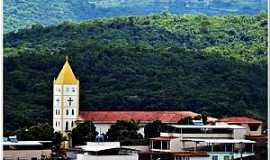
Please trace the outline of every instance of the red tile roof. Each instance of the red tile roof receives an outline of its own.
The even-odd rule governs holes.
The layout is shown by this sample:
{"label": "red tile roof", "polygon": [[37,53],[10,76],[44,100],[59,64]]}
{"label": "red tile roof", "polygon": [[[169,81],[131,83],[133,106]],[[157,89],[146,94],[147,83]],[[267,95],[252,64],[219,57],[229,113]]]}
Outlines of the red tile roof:
{"label": "red tile roof", "polygon": [[217,120],[221,122],[234,123],[246,124],[257,123],[262,123],[262,122],[253,118],[247,117],[226,117],[228,118],[224,118]]}
{"label": "red tile roof", "polygon": [[177,138],[178,137],[172,137],[174,136],[169,137],[162,136],[158,137],[150,138],[148,139],[153,140],[165,141],[169,141],[169,140]]}
{"label": "red tile roof", "polygon": [[93,121],[97,123],[113,123],[117,121],[118,120],[131,120],[131,119],[135,120],[139,120],[142,122],[151,122],[157,120],[159,120],[166,123],[176,123],[181,119],[182,119],[186,117],[194,117],[198,115],[199,114],[189,111],[139,111],[81,111],[80,114],[80,119],[83,120],[89,120]]}
{"label": "red tile roof", "polygon": [[207,152],[192,151],[184,151],[182,152],[178,152],[174,153],[175,157],[208,157],[209,155],[208,156]]}

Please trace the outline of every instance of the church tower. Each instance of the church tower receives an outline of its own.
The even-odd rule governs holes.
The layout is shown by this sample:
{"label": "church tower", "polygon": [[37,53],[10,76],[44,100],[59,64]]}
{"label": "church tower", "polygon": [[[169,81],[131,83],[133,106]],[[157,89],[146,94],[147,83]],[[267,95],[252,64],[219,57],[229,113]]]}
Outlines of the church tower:
{"label": "church tower", "polygon": [[75,122],[77,119],[79,115],[79,80],[76,78],[68,61],[68,59],[66,56],[66,61],[62,69],[56,79],[54,79],[53,92],[53,125],[54,131],[59,131],[65,134],[66,133],[72,130],[75,126]]}

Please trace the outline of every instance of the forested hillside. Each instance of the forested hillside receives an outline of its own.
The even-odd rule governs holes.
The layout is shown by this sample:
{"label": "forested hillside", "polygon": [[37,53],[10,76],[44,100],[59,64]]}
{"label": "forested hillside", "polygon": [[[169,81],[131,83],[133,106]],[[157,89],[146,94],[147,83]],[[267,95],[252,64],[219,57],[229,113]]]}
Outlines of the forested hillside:
{"label": "forested hillside", "polygon": [[4,113],[5,129],[13,130],[25,126],[29,126],[38,122],[50,122],[52,105],[52,86],[53,80],[60,70],[65,60],[64,56],[69,55],[70,62],[80,82],[80,102],[81,110],[189,110],[197,112],[206,111],[213,116],[250,115],[266,120],[267,108],[267,14],[260,14],[253,16],[173,16],[167,13],[157,15],[134,17],[119,17],[85,21],[78,24],[74,23],[64,23],[58,26],[44,27],[37,25],[17,33],[8,33],[4,37]]}
{"label": "forested hillside", "polygon": [[254,15],[259,12],[267,12],[267,0],[52,0],[48,1],[44,0],[6,0],[4,3],[4,31],[5,33],[28,27],[34,24],[55,25],[65,21],[77,21],[101,17],[116,16],[145,15],[152,13],[159,13],[162,11],[168,11],[177,14],[195,14],[218,15],[233,14]]}

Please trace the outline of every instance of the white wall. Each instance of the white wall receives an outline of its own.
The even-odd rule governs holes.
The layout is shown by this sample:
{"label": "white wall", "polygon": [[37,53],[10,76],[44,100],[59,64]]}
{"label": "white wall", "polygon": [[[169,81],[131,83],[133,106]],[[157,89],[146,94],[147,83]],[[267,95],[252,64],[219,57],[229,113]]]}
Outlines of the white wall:
{"label": "white wall", "polygon": [[[96,128],[96,131],[99,132],[106,134],[109,129],[110,128],[112,124],[110,123],[94,123]],[[142,134],[144,137],[144,127],[141,127],[138,131],[138,133]]]}
{"label": "white wall", "polygon": [[109,129],[110,128],[112,124],[106,123],[107,124],[99,123],[95,123],[96,131],[99,132],[106,134]]}
{"label": "white wall", "polygon": [[[182,138],[233,138],[233,135],[231,134],[212,134],[208,133],[204,134],[198,133],[200,134],[192,133],[183,133],[182,136]],[[162,133],[159,135],[164,136],[168,136],[181,137],[181,134],[179,133]]]}
{"label": "white wall", "polygon": [[145,146],[141,145],[139,146],[122,146],[122,148],[134,149],[135,150],[142,151],[146,152],[149,151],[149,146],[147,145],[148,146],[143,145]]}
{"label": "white wall", "polygon": [[77,154],[77,160],[138,160],[139,158],[138,159],[138,154],[128,155],[111,155],[101,156],[89,155]]}

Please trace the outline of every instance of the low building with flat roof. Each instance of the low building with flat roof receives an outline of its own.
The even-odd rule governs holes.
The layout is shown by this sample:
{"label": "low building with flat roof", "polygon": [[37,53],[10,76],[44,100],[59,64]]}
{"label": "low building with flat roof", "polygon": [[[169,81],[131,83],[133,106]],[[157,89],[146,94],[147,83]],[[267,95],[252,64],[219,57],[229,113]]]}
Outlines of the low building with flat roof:
{"label": "low building with flat roof", "polygon": [[230,124],[240,125],[246,128],[246,136],[261,136],[262,132],[262,121],[260,121],[256,119],[249,117],[242,116],[240,117],[228,117],[219,119],[216,123],[219,124]]}
{"label": "low building with flat roof", "polygon": [[87,145],[77,146],[75,148],[69,149],[67,151],[67,155],[70,159],[83,160],[138,160],[138,155],[137,151],[129,148],[125,148],[120,146],[120,142],[87,142]]}
{"label": "low building with flat roof", "polygon": [[[246,132],[246,128],[242,126],[238,125],[218,124],[220,125],[170,125],[171,127],[168,132],[164,132],[160,133],[160,136],[148,139],[150,140],[149,148],[150,146],[150,152],[171,153],[183,153],[183,155],[187,152],[207,152],[208,157],[203,157],[199,159],[217,159],[222,160],[233,159],[243,157],[250,157],[255,155],[254,151],[254,147],[255,141],[247,140],[245,138]],[[183,159],[187,158],[191,159],[191,157],[178,157],[178,159]]]}
{"label": "low building with flat roof", "polygon": [[13,142],[9,141],[4,141],[3,144],[3,150],[4,148],[3,155],[3,159],[6,160],[37,160],[42,158],[48,158],[50,157],[52,152],[51,149],[51,141],[17,141]]}

